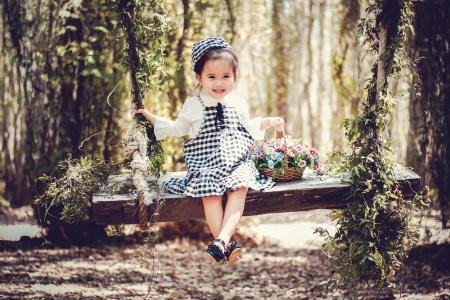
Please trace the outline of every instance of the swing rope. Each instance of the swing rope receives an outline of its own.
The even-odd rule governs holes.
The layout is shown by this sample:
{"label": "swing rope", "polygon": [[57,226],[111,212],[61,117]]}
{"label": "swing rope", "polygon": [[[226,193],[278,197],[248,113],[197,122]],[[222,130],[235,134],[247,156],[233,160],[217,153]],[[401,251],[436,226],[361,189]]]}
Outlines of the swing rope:
{"label": "swing rope", "polygon": [[[149,173],[149,160],[148,145],[157,141],[150,141],[147,133],[147,129],[143,117],[134,115],[134,109],[132,111],[135,124],[130,125],[124,138],[125,148],[125,155],[131,158],[130,166],[132,177],[132,181],[138,193],[136,206],[139,208],[140,226],[141,231],[149,229],[148,222],[148,206],[155,202],[155,199],[159,198],[155,188],[151,189],[145,178]],[[138,70],[141,66],[137,49],[136,36],[135,3],[124,0],[118,1],[118,11],[120,16],[121,24],[124,30],[128,46],[127,51],[129,64],[132,100],[135,109],[139,109],[144,107],[142,101],[142,91],[138,83],[137,76]]]}

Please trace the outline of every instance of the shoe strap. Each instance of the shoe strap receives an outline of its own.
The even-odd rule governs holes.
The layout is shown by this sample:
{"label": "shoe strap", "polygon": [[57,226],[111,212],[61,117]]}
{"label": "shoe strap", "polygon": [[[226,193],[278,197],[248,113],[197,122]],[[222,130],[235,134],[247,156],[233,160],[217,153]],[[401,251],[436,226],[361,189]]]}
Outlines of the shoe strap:
{"label": "shoe strap", "polygon": [[223,246],[225,249],[225,241],[221,239],[215,239],[214,242],[220,242]]}
{"label": "shoe strap", "polygon": [[238,242],[233,240],[234,241],[230,241],[229,245],[228,243],[228,248],[233,247],[239,247],[240,245]]}
{"label": "shoe strap", "polygon": [[206,252],[210,254],[218,263],[226,263],[227,259],[226,255],[225,254],[220,248],[220,247],[214,244],[210,244],[207,249]]}

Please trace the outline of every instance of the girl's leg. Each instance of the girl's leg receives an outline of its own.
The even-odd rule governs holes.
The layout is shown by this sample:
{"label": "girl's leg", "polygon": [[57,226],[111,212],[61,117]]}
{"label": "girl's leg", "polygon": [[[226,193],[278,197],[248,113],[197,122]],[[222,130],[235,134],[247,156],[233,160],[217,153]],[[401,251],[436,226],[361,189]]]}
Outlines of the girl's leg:
{"label": "girl's leg", "polygon": [[237,227],[244,210],[246,195],[249,188],[241,188],[234,191],[227,191],[227,202],[220,232],[217,237],[225,241],[226,246],[229,242]]}
{"label": "girl's leg", "polygon": [[224,211],[222,205],[222,196],[211,196],[207,197],[202,198],[205,216],[207,223],[214,238],[217,238],[221,229],[222,220]]}

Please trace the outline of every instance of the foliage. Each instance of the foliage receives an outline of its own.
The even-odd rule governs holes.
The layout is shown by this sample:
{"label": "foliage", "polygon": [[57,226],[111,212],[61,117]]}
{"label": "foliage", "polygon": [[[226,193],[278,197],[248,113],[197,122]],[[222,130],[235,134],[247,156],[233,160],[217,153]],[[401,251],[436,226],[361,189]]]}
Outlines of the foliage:
{"label": "foliage", "polygon": [[[152,89],[156,90],[167,76],[168,70],[164,52],[168,42],[167,37],[168,33],[171,28],[171,20],[164,10],[163,2],[158,0],[150,1],[125,1],[119,0],[117,3],[118,18],[122,27],[122,31],[126,38],[127,44],[123,62],[124,66],[128,67],[130,74],[132,86],[133,101],[135,108],[143,108],[142,100],[147,92]],[[153,126],[141,116],[134,117],[141,125],[145,127],[150,140],[147,151],[150,158],[151,173],[159,177],[163,171],[163,167],[165,160],[164,152],[160,142],[157,141],[153,130]]]}
{"label": "foliage", "polygon": [[[48,210],[53,206],[62,206],[61,219],[67,222],[71,223],[88,218],[87,212],[92,194],[106,185],[108,176],[117,172],[120,166],[125,166],[131,161],[123,160],[117,162],[104,160],[95,155],[93,159],[83,156],[78,159],[69,158],[59,163],[57,168],[55,177],[44,175],[39,178],[45,185],[44,193],[36,198],[36,203],[45,206]],[[138,90],[142,94],[157,86],[165,75],[164,56],[165,34],[167,30],[168,20],[162,12],[161,1],[136,1],[128,4],[135,4],[134,27],[138,64],[128,61],[127,66],[136,66]],[[82,76],[103,77],[102,70],[96,68],[97,60],[103,61],[103,57],[98,57],[91,44],[98,40],[95,36],[89,37],[88,41],[76,39],[72,33],[77,32],[77,28],[72,25],[66,25],[58,30],[57,35],[59,40],[67,39],[64,46],[55,47],[60,60],[69,60],[68,56],[72,57],[73,69],[79,69],[83,65]],[[147,152],[150,156],[149,169],[152,174],[160,176],[163,171],[165,157],[161,145],[157,142],[152,128],[147,121],[138,121],[137,126],[146,132],[150,138],[147,143]],[[71,24],[77,20],[81,20],[81,13],[87,9],[78,1],[69,1],[62,6],[59,15],[65,24]],[[118,22],[113,20],[109,23],[112,27],[106,28],[99,25],[94,28],[101,35],[108,33]],[[127,182],[124,186],[113,186],[113,190],[119,192],[131,189]],[[112,9],[107,5],[104,9]],[[66,69],[71,67],[66,64]],[[130,59],[126,54],[124,57]]]}
{"label": "foliage", "polygon": [[[1,107],[5,115],[2,126],[6,138],[2,144],[17,145],[13,147],[2,147],[2,158],[9,158],[4,161],[5,169],[13,171],[5,173],[5,180],[7,184],[6,194],[14,206],[28,204],[42,188],[36,180],[41,174],[50,172],[70,153],[74,156],[101,154],[108,160],[120,155],[120,149],[111,147],[110,142],[120,135],[119,120],[115,113],[120,110],[124,99],[125,84],[119,84],[123,74],[119,67],[123,44],[120,40],[115,40],[117,23],[109,0],[89,1],[70,0],[62,1],[45,1],[6,1],[0,5],[4,19],[2,51],[6,54],[2,63],[8,77],[7,92],[3,93],[6,105]],[[93,139],[88,144],[81,141],[91,136],[104,137]],[[115,85],[118,85],[109,102],[105,101]]]}
{"label": "foliage", "polygon": [[62,206],[61,219],[69,223],[74,223],[84,219],[85,221],[88,216],[87,211],[90,205],[92,194],[100,189],[106,182],[108,176],[118,171],[118,164],[106,162],[98,158],[93,159],[84,157],[77,159],[69,157],[65,160],[60,162],[57,167],[57,172],[63,175],[57,176],[42,175],[39,179],[46,184],[46,188],[45,192],[35,199],[35,203],[45,207],[48,213],[51,207],[58,206]]}
{"label": "foliage", "polygon": [[[54,7],[54,21],[50,20],[41,26],[49,32],[48,42],[44,49],[40,50],[47,59],[42,67],[43,73],[40,77],[46,84],[46,93],[51,103],[44,113],[50,124],[54,121],[59,142],[53,147],[59,150],[52,156],[53,160],[48,171],[69,153],[76,157],[102,152],[105,159],[109,159],[113,156],[118,156],[119,152],[117,148],[110,147],[110,143],[115,137],[120,137],[118,120],[115,116],[116,112],[120,110],[123,103],[125,87],[121,80],[125,72],[120,69],[120,59],[124,43],[116,39],[118,21],[116,19],[109,0],[99,0],[94,3],[89,1],[69,0]],[[90,136],[104,137],[104,138],[90,139]],[[86,138],[91,140],[89,143],[83,143]],[[114,94],[108,96],[114,89]],[[99,132],[105,133],[99,136]]]}
{"label": "foliage", "polygon": [[147,152],[150,156],[149,163],[149,172],[159,178],[165,172],[164,165],[166,160],[166,156],[163,148],[160,142],[157,142],[156,137],[154,133],[153,126],[146,120],[139,122],[140,126],[143,126],[149,138],[149,142],[147,144]]}
{"label": "foliage", "polygon": [[108,237],[119,237],[124,235],[124,230],[125,228],[123,224],[119,224],[121,225],[109,225],[105,230]]}
{"label": "foliage", "polygon": [[[417,239],[417,230],[411,221],[410,210],[416,207],[424,207],[429,201],[427,194],[417,193],[412,201],[405,199],[402,195],[394,174],[395,159],[389,140],[385,137],[391,115],[392,101],[387,91],[388,78],[400,69],[402,60],[398,50],[403,48],[405,32],[409,29],[411,14],[411,1],[390,2],[386,1],[375,1],[367,7],[368,18],[361,21],[366,34],[366,41],[379,56],[372,69],[372,76],[367,87],[367,98],[361,114],[352,120],[346,120],[343,124],[346,136],[352,148],[352,153],[345,158],[343,167],[350,171],[353,183],[349,197],[355,200],[344,209],[334,211],[332,217],[338,227],[336,234],[332,236],[325,231],[320,230],[327,240],[325,250],[335,264],[336,270],[331,279],[336,283],[344,278],[348,288],[353,289],[358,283],[375,283],[380,286],[386,283],[401,266],[409,248]],[[380,49],[380,31],[386,29],[386,49]],[[380,67],[384,70],[385,77],[380,72]]]}
{"label": "foliage", "polygon": [[[112,155],[118,156],[118,151],[110,146],[110,141],[116,138],[120,140],[120,133],[116,136],[118,129],[117,111],[120,111],[126,90],[122,81],[125,71],[121,69],[121,58],[124,46],[124,42],[115,38],[119,29],[113,8],[109,0],[103,0],[95,2],[71,0],[64,3],[58,10],[58,25],[55,29],[54,41],[55,45],[52,54],[61,66],[46,73],[55,90],[60,90],[63,95],[62,104],[65,108],[61,124],[61,136],[62,146],[78,144],[85,138],[104,132],[103,139],[92,139],[81,148],[82,152],[72,149],[72,153],[77,157],[82,154],[97,153],[102,151],[106,160],[110,159]],[[66,152],[60,155],[65,156]],[[68,100],[74,98],[72,102]]]}
{"label": "foliage", "polygon": [[[54,207],[61,207],[60,219],[69,223],[74,223],[89,219],[91,215],[89,211],[92,195],[100,190],[113,194],[130,193],[136,189],[132,181],[122,181],[117,184],[109,184],[107,179],[111,175],[117,174],[121,168],[129,168],[130,160],[124,159],[117,161],[107,161],[97,156],[93,158],[83,156],[78,159],[74,159],[70,156],[65,160],[60,162],[55,171],[57,175],[51,176],[44,174],[39,179],[45,186],[44,192],[35,199],[35,203],[41,206],[45,207],[47,214]],[[161,169],[165,158],[164,155],[160,156],[154,154],[153,160],[149,160],[149,171],[156,176],[160,176],[163,170]],[[107,228],[107,234],[111,236],[118,235],[123,226],[117,226],[113,228]],[[145,131],[150,129],[137,122],[137,130]],[[147,148],[154,147],[150,140],[147,138]]]}
{"label": "foliage", "polygon": [[9,208],[10,206],[9,202],[7,200],[0,196],[0,209],[3,208]]}
{"label": "foliage", "polygon": [[[167,35],[171,28],[172,24],[170,18],[164,9],[163,1],[159,0],[145,0],[123,1],[117,0],[120,23],[123,29],[123,34],[128,34],[133,36],[131,44],[129,39],[125,50],[122,63],[127,70],[135,69],[137,83],[139,87],[139,91],[140,99],[143,99],[145,94],[150,90],[154,90],[160,86],[167,75],[168,68],[165,58],[165,52],[167,44]],[[135,56],[130,56],[130,47],[134,47],[136,51]],[[127,27],[130,20],[132,22],[129,27]]]}

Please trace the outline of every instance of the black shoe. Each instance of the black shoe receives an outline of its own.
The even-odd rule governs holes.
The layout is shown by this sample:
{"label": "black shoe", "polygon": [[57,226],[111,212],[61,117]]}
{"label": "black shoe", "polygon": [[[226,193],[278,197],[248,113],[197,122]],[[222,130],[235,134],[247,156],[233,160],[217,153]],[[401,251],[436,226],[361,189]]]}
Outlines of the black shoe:
{"label": "black shoe", "polygon": [[242,248],[239,242],[235,241],[231,241],[225,250],[225,255],[229,265],[231,265],[235,263],[239,258],[242,251]]}
{"label": "black shoe", "polygon": [[220,264],[224,264],[228,261],[223,251],[218,245],[214,244],[214,242],[220,242],[224,247],[225,249],[225,243],[223,240],[219,239],[215,239],[213,243],[209,244],[206,250],[204,251],[211,260]]}

